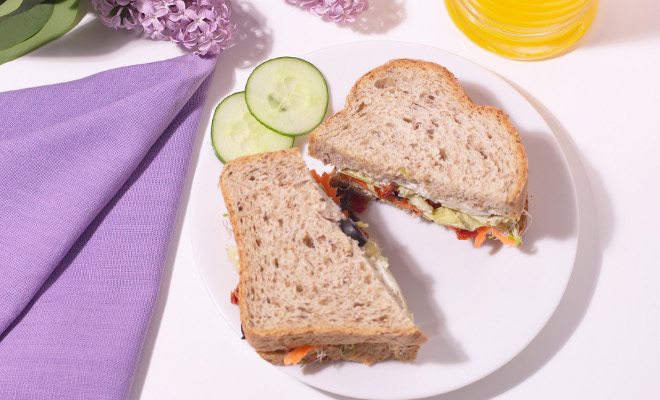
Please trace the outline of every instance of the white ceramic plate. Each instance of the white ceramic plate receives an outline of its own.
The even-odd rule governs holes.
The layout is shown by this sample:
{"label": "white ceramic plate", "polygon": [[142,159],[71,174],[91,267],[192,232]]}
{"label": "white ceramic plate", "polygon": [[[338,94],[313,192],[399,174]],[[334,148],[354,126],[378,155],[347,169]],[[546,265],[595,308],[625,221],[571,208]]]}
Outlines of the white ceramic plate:
{"label": "white ceramic plate", "polygon": [[[504,248],[491,244],[475,250],[469,241],[458,241],[452,232],[436,225],[422,222],[390,206],[373,203],[363,219],[370,223],[370,233],[381,244],[417,322],[430,339],[421,349],[415,363],[385,362],[369,367],[360,364],[344,363],[307,367],[280,367],[283,371],[310,385],[332,393],[361,398],[386,399],[419,398],[452,391],[488,375],[513,358],[538,334],[553,313],[563,294],[572,270],[577,247],[578,217],[576,193],[571,173],[557,141],[543,119],[524,97],[498,76],[471,62],[435,48],[396,42],[365,42],[329,48],[304,56],[324,73],[331,89],[331,106],[334,111],[341,109],[351,85],[365,72],[393,58],[417,58],[436,62],[445,66],[456,75],[472,99],[481,104],[491,104],[506,110],[519,130],[528,154],[530,206],[533,222],[520,248]],[[216,304],[228,322],[240,336],[239,308],[229,303],[229,294],[237,282],[237,274],[227,259],[224,248],[232,240],[223,224],[224,205],[217,185],[222,166],[213,153],[207,134],[195,179],[190,207],[193,246],[199,270]]]}

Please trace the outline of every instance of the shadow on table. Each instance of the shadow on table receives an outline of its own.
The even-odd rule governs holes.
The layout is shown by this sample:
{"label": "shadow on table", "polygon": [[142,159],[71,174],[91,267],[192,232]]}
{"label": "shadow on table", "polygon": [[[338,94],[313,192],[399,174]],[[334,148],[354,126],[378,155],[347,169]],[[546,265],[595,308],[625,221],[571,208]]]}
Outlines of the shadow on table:
{"label": "shadow on table", "polygon": [[370,2],[370,8],[362,14],[352,23],[345,25],[347,27],[357,32],[365,34],[382,34],[387,32],[399,25],[406,19],[405,6],[404,0],[377,0]]}
{"label": "shadow on table", "polygon": [[[377,0],[369,2],[369,9],[357,17],[352,23],[338,24],[339,28],[350,29],[363,34],[382,34],[387,32],[399,25],[406,18],[405,7],[405,0]],[[299,6],[291,4],[292,6],[298,8],[302,11]],[[333,23],[329,21],[325,23]]]}
{"label": "shadow on table", "polygon": [[541,104],[520,88],[516,87],[544,118],[557,138],[573,172],[578,197],[580,228],[578,246],[574,268],[562,300],[553,315],[538,336],[516,357],[500,369],[488,376],[459,390],[440,396],[435,396],[434,400],[484,400],[492,398],[511,389],[528,378],[545,365],[563,346],[579,326],[590,304],[599,277],[603,254],[609,243],[614,226],[609,197],[597,173],[586,162],[563,127]]}
{"label": "shadow on table", "polygon": [[[399,285],[403,294],[414,292],[414,296],[406,296],[407,305],[415,317],[420,329],[426,334],[429,340],[420,349],[416,363],[422,365],[426,363],[443,364],[458,364],[466,362],[469,358],[462,347],[461,343],[454,337],[441,309],[433,299],[435,280],[419,266],[417,260],[410,254],[410,250],[395,239],[401,234],[391,227],[385,232],[386,226],[378,222],[383,220],[382,216],[375,218],[368,215],[366,219],[369,223],[369,235],[382,249],[383,255],[389,260],[390,271]],[[375,209],[372,205],[366,214],[371,214]]]}
{"label": "shadow on table", "polygon": [[[526,151],[529,166],[528,189],[529,195],[528,210],[529,210],[523,244],[519,248],[522,252],[532,255],[537,252],[536,242],[544,238],[565,239],[575,234],[578,221],[571,216],[576,213],[579,206],[573,198],[573,184],[571,180],[571,173],[564,161],[561,150],[548,135],[537,132],[530,132],[519,130],[520,135]],[[499,108],[503,108],[496,96],[483,86],[469,82],[461,81],[462,85],[471,99],[478,104],[485,105],[492,105]],[[487,241],[483,247],[490,248],[490,254],[496,254],[503,246],[499,241]]]}
{"label": "shadow on table", "polygon": [[266,25],[266,18],[256,11],[250,2],[239,1],[232,4],[232,11],[239,25],[235,46],[225,51],[219,58],[214,72],[210,78],[211,83],[199,124],[198,133],[191,157],[189,168],[182,192],[176,223],[173,230],[170,248],[162,278],[161,287],[149,330],[146,337],[142,354],[135,377],[130,398],[135,399],[140,398],[153,353],[155,342],[162,320],[163,313],[168,297],[174,263],[176,258],[176,253],[180,239],[184,216],[189,202],[193,176],[198,162],[204,136],[208,133],[207,128],[214,109],[221,99],[225,97],[234,86],[236,70],[254,67],[268,56],[272,47],[272,35],[270,30]]}
{"label": "shadow on table", "polygon": [[[576,258],[574,268],[565,292],[555,312],[539,334],[523,351],[501,368],[484,378],[455,391],[434,397],[433,400],[485,400],[493,398],[513,388],[541,369],[564,345],[579,326],[588,308],[594,293],[600,272],[603,253],[609,243],[614,227],[613,215],[608,195],[597,173],[586,162],[561,124],[537,101],[521,89],[516,87],[544,118],[557,138],[570,166],[575,181],[578,199],[580,228]],[[479,103],[498,105],[487,92],[466,88],[473,99]],[[350,398],[324,392],[335,399],[345,400]]]}
{"label": "shadow on table", "polygon": [[598,13],[591,28],[585,36],[581,46],[586,47],[595,47],[643,40],[660,37],[660,0],[600,0]]}
{"label": "shadow on table", "polygon": [[[363,216],[365,221],[369,221],[369,237],[379,244],[384,255],[389,261],[390,271],[404,294],[414,292],[415,296],[406,296],[407,305],[414,316],[420,329],[429,339],[427,343],[422,346],[415,362],[416,365],[433,364],[458,364],[466,362],[469,358],[459,341],[453,336],[449,327],[445,322],[444,314],[433,298],[435,279],[422,269],[411,254],[409,249],[399,243],[395,238],[399,236],[401,232],[396,232],[396,228],[379,223],[384,217],[373,203]],[[344,363],[319,363],[306,366],[303,370],[304,374],[314,374],[326,368],[343,368]]]}

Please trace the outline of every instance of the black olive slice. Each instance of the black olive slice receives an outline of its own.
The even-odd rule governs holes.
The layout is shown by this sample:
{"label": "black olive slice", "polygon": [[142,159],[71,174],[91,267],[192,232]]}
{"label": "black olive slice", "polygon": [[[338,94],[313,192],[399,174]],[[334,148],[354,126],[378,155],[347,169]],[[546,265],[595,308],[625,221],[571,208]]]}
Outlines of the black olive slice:
{"label": "black olive slice", "polygon": [[357,241],[359,246],[364,246],[367,242],[367,240],[363,234],[360,230],[354,223],[351,219],[343,219],[340,223],[340,227],[345,234],[351,238]]}

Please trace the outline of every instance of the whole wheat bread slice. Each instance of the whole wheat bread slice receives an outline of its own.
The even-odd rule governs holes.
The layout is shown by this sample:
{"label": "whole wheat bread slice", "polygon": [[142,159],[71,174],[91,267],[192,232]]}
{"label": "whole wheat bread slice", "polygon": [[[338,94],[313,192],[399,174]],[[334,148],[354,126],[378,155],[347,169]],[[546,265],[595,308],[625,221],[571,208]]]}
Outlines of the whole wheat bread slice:
{"label": "whole wheat bread slice", "polygon": [[[412,359],[426,338],[416,326],[399,292],[386,284],[386,278],[370,261],[356,241],[345,235],[339,225],[343,215],[338,207],[312,178],[298,150],[290,150],[244,157],[228,163],[223,170],[220,184],[238,247],[240,268],[239,301],[241,320],[246,339],[265,359],[279,364],[285,352],[303,345],[313,345],[326,350],[330,358],[374,362],[385,358]],[[362,351],[338,357],[340,346],[358,346]],[[366,344],[374,345],[371,351],[364,351]]]}
{"label": "whole wheat bread slice", "polygon": [[420,60],[398,59],[389,62],[367,73],[356,82],[347,98],[345,108],[327,120],[310,134],[309,154],[342,170],[354,170],[382,182],[394,182],[413,189],[422,196],[451,208],[472,213],[520,218],[527,200],[527,158],[518,133],[504,112],[492,106],[478,106],[470,100],[452,73],[440,65]]}

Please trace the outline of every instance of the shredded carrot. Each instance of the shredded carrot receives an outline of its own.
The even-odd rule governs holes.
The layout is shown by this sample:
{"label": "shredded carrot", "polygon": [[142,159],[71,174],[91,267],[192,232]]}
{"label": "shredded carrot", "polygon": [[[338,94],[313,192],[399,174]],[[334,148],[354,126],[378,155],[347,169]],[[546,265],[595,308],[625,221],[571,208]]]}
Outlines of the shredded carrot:
{"label": "shredded carrot", "polygon": [[388,201],[400,208],[411,211],[413,213],[417,216],[419,216],[423,213],[414,205],[410,204],[409,200],[405,198],[401,198],[397,197],[396,193],[397,187],[395,183],[391,183],[382,188],[378,187],[374,187],[375,190],[378,197],[382,200]]}
{"label": "shredded carrot", "polygon": [[303,345],[292,350],[288,352],[285,356],[283,361],[284,365],[293,365],[297,364],[310,352],[315,349],[315,346],[309,345]]}
{"label": "shredded carrot", "polygon": [[366,190],[369,190],[369,187],[367,183],[361,180],[351,176],[344,174],[342,174],[345,179],[352,182],[357,184]]}
{"label": "shredded carrot", "polygon": [[516,241],[510,238],[502,232],[499,230],[495,228],[491,228],[491,230],[490,234],[499,240],[504,244],[508,246],[514,246],[517,244]]}
{"label": "shredded carrot", "polygon": [[337,189],[330,185],[330,179],[334,172],[330,173],[324,172],[321,176],[314,170],[309,171],[320,186],[321,185],[326,193],[335,203],[340,204],[340,200],[337,193]]}
{"label": "shredded carrot", "polygon": [[492,228],[488,227],[481,227],[477,229],[477,235],[475,236],[474,247],[479,249],[486,239]]}
{"label": "shredded carrot", "polygon": [[391,196],[391,197],[386,198],[386,200],[401,208],[408,210],[415,214],[417,216],[421,215],[422,214],[420,210],[409,202],[408,199],[399,199],[395,196]]}
{"label": "shredded carrot", "polygon": [[396,197],[395,193],[397,189],[397,185],[393,183],[389,183],[384,187],[383,188],[375,187],[375,190],[377,194],[380,198],[387,199],[391,197]]}
{"label": "shredded carrot", "polygon": [[511,239],[498,229],[493,227],[480,227],[477,231],[474,243],[474,247],[479,248],[483,244],[487,237],[489,235],[501,241],[505,245],[510,246],[514,246],[517,244],[515,240]]}

